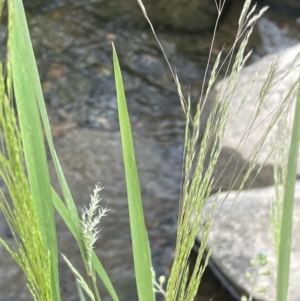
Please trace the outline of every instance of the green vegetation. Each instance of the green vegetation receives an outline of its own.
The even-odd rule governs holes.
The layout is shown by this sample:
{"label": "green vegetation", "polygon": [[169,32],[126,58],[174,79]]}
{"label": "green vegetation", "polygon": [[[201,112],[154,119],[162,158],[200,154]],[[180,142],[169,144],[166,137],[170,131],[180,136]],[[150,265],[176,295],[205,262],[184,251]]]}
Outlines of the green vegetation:
{"label": "green vegetation", "polygon": [[283,184],[284,189],[283,194],[283,201],[281,213],[281,222],[277,225],[281,228],[277,232],[280,234],[279,239],[278,268],[277,269],[277,301],[282,301],[287,300],[288,292],[290,259],[292,235],[293,208],[294,202],[295,180],[296,179],[298,154],[300,137],[300,93],[298,93],[295,108],[294,118],[290,142],[287,166]]}
{"label": "green vegetation", "polygon": [[126,104],[125,93],[120,68],[116,52],[113,45],[113,53],[114,67],[118,104],[120,129],[121,133],[122,147],[125,168],[125,172],[129,212],[131,235],[137,288],[138,292],[139,300],[154,300],[154,294],[152,286],[151,261],[149,243],[144,218],[141,196],[138,177],[132,136],[130,122]]}
{"label": "green vegetation", "polygon": [[[64,255],[65,260],[77,278],[78,289],[81,300],[85,299],[83,291],[91,300],[101,300],[96,281],[98,275],[114,301],[119,300],[115,291],[101,263],[93,251],[93,246],[96,241],[101,218],[107,214],[108,209],[101,206],[99,194],[102,188],[97,185],[91,198],[91,204],[80,219],[53,145],[49,124],[23,7],[21,0],[8,0],[9,16],[9,34],[6,64],[0,68],[0,125],[1,137],[0,176],[8,190],[9,197],[0,192],[0,207],[3,212],[17,244],[17,249],[13,249],[1,238],[1,242],[23,270],[27,278],[28,287],[34,300],[60,300],[58,265],[58,255],[53,204],[78,242],[88,279],[84,279]],[[151,270],[151,257],[144,217],[129,116],[127,109],[122,77],[116,51],[113,45],[113,57],[123,155],[124,159],[131,233],[136,280],[139,301],[155,301],[155,292],[161,292],[167,301],[188,301],[194,299],[204,271],[213,250],[205,250],[213,222],[211,211],[205,220],[203,207],[214,186],[213,172],[220,153],[231,109],[231,99],[237,87],[241,71],[251,53],[245,54],[245,49],[256,21],[264,12],[265,8],[256,15],[247,0],[241,13],[236,39],[229,53],[221,63],[221,52],[217,57],[209,79],[206,70],[205,81],[207,85],[206,90],[202,89],[200,99],[193,117],[190,98],[185,99],[176,73],[172,70],[162,46],[157,39],[172,73],[186,118],[183,171],[175,255],[174,261],[166,289],[162,288],[166,278],[160,276],[157,283],[155,272]],[[292,214],[300,124],[300,96],[298,96],[296,106],[289,158],[286,173],[282,180],[284,187],[284,201],[276,209],[273,227],[278,247],[277,301],[287,301]],[[213,85],[225,61],[229,66],[226,71],[228,78],[226,85],[220,89],[208,120],[203,138],[199,133],[203,109]],[[242,190],[248,177],[255,168],[259,150],[275,122],[290,103],[291,95],[285,98],[259,143],[253,149],[250,166],[238,190]],[[42,128],[45,134],[60,183],[64,202],[50,185]],[[254,114],[252,125],[259,114],[265,98],[272,87],[277,61],[270,68],[268,77],[259,94],[257,110]],[[203,224],[202,242],[193,271],[189,271],[189,257],[197,235]],[[138,0],[144,15],[147,19],[156,38],[157,37],[142,2]],[[217,27],[224,3],[218,6]],[[204,171],[204,163],[209,160],[208,168]],[[299,79],[292,88],[298,90]],[[0,1],[0,8],[2,11],[4,1]],[[245,99],[240,102],[242,110]],[[249,91],[255,79],[248,86]],[[17,114],[13,105],[15,101]]]}

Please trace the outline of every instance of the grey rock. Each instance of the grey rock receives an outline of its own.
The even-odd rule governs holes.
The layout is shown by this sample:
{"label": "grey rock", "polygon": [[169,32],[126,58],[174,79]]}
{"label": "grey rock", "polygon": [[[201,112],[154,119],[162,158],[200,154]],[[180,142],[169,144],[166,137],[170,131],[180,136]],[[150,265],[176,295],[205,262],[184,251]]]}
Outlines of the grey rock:
{"label": "grey rock", "polygon": [[[254,148],[262,138],[265,131],[275,115],[283,100],[287,95],[292,85],[299,77],[299,65],[300,59],[298,55],[300,51],[300,43],[283,51],[279,54],[271,54],[266,56],[259,61],[247,67],[242,70],[236,92],[232,98],[232,104],[231,115],[225,137],[223,142],[223,146],[231,148],[241,153],[243,158],[248,160]],[[277,164],[277,153],[273,150],[275,145],[280,145],[280,138],[282,134],[282,128],[291,129],[293,112],[292,105],[296,97],[297,89],[294,89],[294,91],[288,98],[289,105],[275,124],[267,137],[258,154],[258,163],[262,164],[266,161],[270,164]],[[278,60],[278,66],[274,76],[274,83],[265,98],[259,114],[254,121],[255,111],[258,105],[257,100],[262,87],[268,76],[269,69],[272,63]],[[216,86],[216,90],[221,91],[225,88],[228,79],[221,80]],[[249,129],[249,125],[253,122],[250,133],[244,138],[244,133]],[[248,88],[251,82],[255,77],[257,78],[248,92]],[[298,160],[297,173],[300,174],[300,160]],[[246,95],[246,100],[241,109],[241,102]]]}
{"label": "grey rock", "polygon": [[28,14],[29,18],[28,19],[31,35],[35,37],[33,43],[36,48],[37,40],[40,45],[37,46],[41,47],[43,46],[54,50],[56,53],[60,53],[67,49],[71,45],[74,40],[69,24],[63,21],[55,19],[49,14],[44,14],[33,16],[30,14]]}
{"label": "grey rock", "polygon": [[[254,268],[250,263],[251,259],[255,258],[256,254],[262,253],[267,255],[268,264],[265,268],[261,268],[261,272],[267,269],[272,273],[269,276],[263,275],[258,276],[254,290],[256,291],[261,288],[267,289],[264,293],[255,293],[254,297],[258,300],[271,301],[275,300],[276,280],[275,274],[276,264],[273,242],[273,238],[270,226],[270,206],[274,198],[275,189],[273,185],[269,187],[242,191],[238,195],[237,191],[223,192],[219,195],[213,215],[214,224],[209,237],[208,248],[213,247],[212,261],[225,276],[238,288],[250,293],[252,282],[246,276],[247,271],[254,275]],[[293,238],[291,248],[291,261],[290,272],[289,295],[288,300],[293,301],[298,301],[300,293],[299,289],[300,269],[300,243],[299,219],[300,213],[300,183],[298,180],[296,186],[293,221]],[[207,215],[216,199],[216,195],[212,195],[207,201],[205,208]],[[198,236],[198,240],[201,241],[202,228]]]}
{"label": "grey rock", "polygon": [[264,16],[258,20],[257,25],[258,31],[261,38],[261,50],[257,52],[263,52],[260,57],[267,55],[265,54],[275,53],[279,51],[282,51],[288,48],[297,44],[297,40],[292,38],[284,31],[274,22],[270,20]]}

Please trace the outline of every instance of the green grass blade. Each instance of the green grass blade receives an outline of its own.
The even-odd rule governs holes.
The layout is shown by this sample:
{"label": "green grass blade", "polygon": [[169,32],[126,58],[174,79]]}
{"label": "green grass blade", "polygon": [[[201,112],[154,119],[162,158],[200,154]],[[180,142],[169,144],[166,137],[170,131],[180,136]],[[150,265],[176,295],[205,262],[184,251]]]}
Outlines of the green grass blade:
{"label": "green grass blade", "polygon": [[[34,55],[31,43],[25,15],[24,10],[19,12],[20,23],[23,29],[23,35],[24,39],[23,42],[25,46],[24,52],[22,58],[26,57],[26,61],[28,62],[28,67],[26,71],[26,77],[28,78],[28,82],[31,82],[31,89],[33,89],[34,97],[31,99],[38,103],[38,108],[39,108],[43,124],[50,150],[55,166],[58,176],[64,197],[71,215],[77,237],[78,239],[80,236],[80,224],[78,216],[76,207],[73,200],[72,196],[65,179],[56,154],[51,134],[50,126],[44,102],[43,95],[40,83],[39,76]],[[13,0],[16,2],[22,2],[19,0]]]}
{"label": "green grass blade", "polygon": [[293,125],[289,154],[287,172],[287,176],[284,189],[284,200],[281,226],[279,250],[279,254],[277,274],[277,292],[276,301],[286,301],[287,299],[289,280],[290,258],[292,234],[293,209],[294,201],[295,180],[296,178],[299,143],[300,139],[300,90],[297,96]]}
{"label": "green grass blade", "polygon": [[[45,132],[49,147],[55,167],[59,180],[60,184],[67,206],[60,199],[55,192],[57,197],[53,196],[52,200],[57,210],[64,221],[74,236],[78,243],[83,259],[86,267],[87,263],[84,253],[84,246],[81,237],[81,231],[80,220],[77,211],[76,206],[63,173],[60,163],[55,150],[48,118],[44,101],[39,98],[38,101],[39,108],[43,123]],[[117,294],[102,264],[94,252],[93,253],[92,260],[93,266],[99,277],[114,301],[119,301]]]}
{"label": "green grass blade", "polygon": [[31,70],[30,62],[28,59],[28,53],[32,48],[27,26],[24,26],[24,21],[26,25],[26,20],[22,1],[18,0],[11,0],[9,3],[9,9],[13,12],[11,21],[13,25],[10,32],[11,50],[11,57],[15,98],[16,100],[20,127],[24,150],[24,154],[33,201],[42,235],[44,240],[45,246],[50,252],[52,269],[52,291],[54,300],[60,300],[59,287],[57,246],[53,207],[51,197],[51,188],[49,176],[45,149],[42,132],[38,109],[36,102],[36,96],[34,92],[33,82],[30,76]]}
{"label": "green grass blade", "polygon": [[[57,210],[62,218],[77,241],[82,254],[84,249],[83,244],[81,238],[81,233],[80,222],[77,211],[76,206],[63,173],[60,163],[55,150],[48,118],[45,105],[43,98],[41,88],[40,90],[37,86],[35,91],[39,90],[41,94],[38,99],[38,103],[41,116],[46,136],[49,146],[50,151],[53,159],[60,183],[61,188],[67,205],[67,208],[61,199],[60,199],[55,192],[56,197],[53,196],[52,200]],[[92,260],[93,266],[107,290],[111,296],[114,301],[120,301],[115,290],[103,266],[98,258],[95,253],[93,253]],[[85,257],[83,259],[86,265]]]}
{"label": "green grass blade", "polygon": [[77,282],[79,281],[76,281],[76,286],[78,293],[80,301],[86,301],[81,285]]}
{"label": "green grass blade", "polygon": [[127,192],[129,210],[130,224],[132,242],[134,262],[136,281],[139,300],[142,301],[154,300],[154,296],[152,284],[150,248],[145,224],[141,197],[137,170],[130,122],[127,108],[123,82],[117,55],[113,44],[113,58],[115,79],[118,103],[118,109],[123,155],[124,161]]}
{"label": "green grass blade", "polygon": [[[86,262],[83,250],[84,250],[83,244],[81,238],[81,233],[80,222],[75,204],[65,178],[55,151],[51,133],[50,126],[43,97],[42,91],[35,59],[31,43],[24,11],[21,0],[13,0],[18,7],[15,14],[15,18],[18,22],[18,27],[23,30],[18,32],[18,37],[16,37],[16,43],[19,42],[15,47],[19,47],[23,50],[16,59],[15,68],[20,68],[22,62],[24,66],[19,79],[20,85],[20,89],[28,90],[29,96],[23,99],[27,100],[25,108],[21,108],[23,115],[36,124],[27,126],[32,130],[28,136],[34,140],[38,137],[43,149],[38,150],[37,156],[42,154],[44,161],[44,165],[39,164],[35,156],[30,157],[35,161],[37,167],[43,166],[43,171],[47,171],[47,164],[42,134],[40,121],[38,112],[40,112],[45,132],[56,170],[67,206],[67,211],[63,218],[66,223],[69,222],[68,227],[73,229],[73,234],[78,242],[85,264]],[[100,262],[94,254],[93,261],[96,270],[107,289],[112,296],[113,300],[118,301],[118,298],[106,273]],[[52,209],[51,196],[51,189],[50,182],[48,182],[50,187],[47,191]],[[56,254],[56,259],[52,261],[57,263],[57,250],[52,254]],[[50,223],[45,223],[48,232]],[[50,245],[56,248],[56,242]],[[46,193],[44,193],[42,199],[44,200]],[[59,293],[58,282],[57,282],[57,290]],[[32,147],[31,143],[25,143]],[[67,219],[67,216],[71,216],[71,219]],[[36,179],[40,179],[39,175]],[[27,80],[23,82],[20,80]],[[45,212],[44,207],[42,211]]]}
{"label": "green grass blade", "polygon": [[[93,252],[92,258],[92,262],[95,269],[109,293],[114,301],[119,301],[118,297],[110,280],[104,268],[95,253]],[[54,189],[52,189],[52,200],[55,207],[59,214],[62,218],[72,234],[76,238],[75,232],[72,221],[69,215],[68,210],[66,206],[60,198]]]}

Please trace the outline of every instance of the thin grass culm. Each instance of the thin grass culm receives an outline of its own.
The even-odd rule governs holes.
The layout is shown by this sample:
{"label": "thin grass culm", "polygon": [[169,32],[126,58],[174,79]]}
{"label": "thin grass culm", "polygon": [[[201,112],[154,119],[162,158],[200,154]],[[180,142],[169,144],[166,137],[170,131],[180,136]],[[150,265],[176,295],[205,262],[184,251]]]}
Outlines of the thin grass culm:
{"label": "thin grass culm", "polygon": [[[220,67],[221,54],[218,55],[209,79],[206,93],[202,92],[194,117],[186,116],[187,120],[185,146],[184,169],[178,226],[175,258],[168,284],[166,295],[166,300],[193,300],[196,294],[204,271],[208,263],[212,250],[206,250],[209,235],[213,221],[211,220],[214,207],[211,212],[204,217],[203,207],[214,186],[213,171],[218,159],[222,146],[222,142],[225,135],[231,109],[231,99],[236,89],[241,71],[250,54],[244,55],[246,46],[256,21],[266,9],[264,8],[256,15],[252,15],[253,10],[250,10],[250,1],[246,1],[241,15],[237,32],[237,36],[233,46],[229,54],[226,58],[232,67],[226,87],[219,92],[207,122],[203,138],[199,136],[200,124],[203,107],[207,100],[208,94],[216,80]],[[189,256],[200,228],[202,228],[201,243],[198,253],[195,265],[192,271],[189,270]],[[239,41],[240,46],[234,58],[233,54]],[[189,112],[190,103],[183,108],[184,112]],[[209,161],[208,168],[204,171],[204,164],[207,159]],[[252,169],[255,165],[255,159],[252,158]],[[181,101],[182,105],[189,102]],[[249,176],[251,169],[245,176]],[[225,74],[229,74],[228,69]],[[207,251],[206,257],[203,255]],[[188,281],[189,274],[191,275]]]}

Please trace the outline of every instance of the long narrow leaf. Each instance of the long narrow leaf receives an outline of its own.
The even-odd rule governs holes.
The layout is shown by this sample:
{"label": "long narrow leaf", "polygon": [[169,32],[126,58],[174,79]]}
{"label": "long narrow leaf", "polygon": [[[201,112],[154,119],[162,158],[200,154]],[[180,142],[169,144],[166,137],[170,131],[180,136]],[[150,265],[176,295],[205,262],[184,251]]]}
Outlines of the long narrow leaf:
{"label": "long narrow leaf", "polygon": [[53,207],[51,197],[51,187],[47,165],[47,161],[41,126],[37,104],[33,86],[33,82],[30,76],[31,71],[28,58],[28,51],[32,50],[30,39],[26,24],[26,20],[22,1],[18,0],[9,1],[9,8],[12,13],[12,19],[11,21],[13,25],[10,32],[11,50],[11,57],[14,88],[19,120],[24,152],[31,192],[38,220],[46,247],[50,251],[52,270],[52,291],[54,300],[60,300],[59,287],[57,246]]}
{"label": "long narrow leaf", "polygon": [[118,109],[121,137],[126,181],[131,233],[133,252],[136,281],[139,299],[141,301],[152,301],[154,298],[152,283],[150,251],[148,238],[145,224],[137,170],[135,159],[135,155],[129,117],[127,107],[122,77],[118,60],[114,45],[113,46],[113,58],[115,79],[118,103]]}
{"label": "long narrow leaf", "polygon": [[[23,42],[26,47],[24,50],[24,56],[20,59],[25,58],[28,66],[26,72],[26,76],[29,82],[33,83],[30,86],[33,91],[33,99],[35,103],[35,107],[37,108],[37,103],[40,112],[46,136],[58,176],[64,197],[66,203],[70,214],[72,218],[73,225],[78,239],[80,236],[80,222],[78,216],[76,207],[64,176],[61,168],[55,151],[53,142],[51,134],[50,125],[48,119],[42,91],[38,72],[33,50],[31,43],[28,29],[25,15],[23,10],[19,15],[20,20],[20,24],[23,29]],[[23,1],[17,0],[13,0],[20,3]]]}
{"label": "long narrow leaf", "polygon": [[[34,54],[31,43],[25,15],[21,0],[13,0],[17,4],[19,9],[18,13],[15,17],[18,21],[19,26],[22,28],[21,37],[23,45],[23,53],[20,59],[26,63],[26,72],[24,70],[22,75],[27,79],[28,84],[26,84],[27,88],[30,89],[31,94],[31,98],[25,98],[30,99],[33,104],[35,116],[37,115],[39,109],[50,151],[53,159],[60,183],[61,188],[67,205],[68,214],[71,218],[68,226],[73,229],[73,234],[78,242],[85,265],[86,265],[86,259],[84,255],[84,249],[81,237],[80,222],[75,204],[66,181],[57,156],[55,150],[51,134],[50,126],[44,101]],[[105,272],[103,267],[98,259],[94,259],[97,256],[93,256],[94,267],[109,292],[112,296],[113,300],[118,301],[118,298],[106,273]],[[31,112],[29,107],[26,107],[27,111],[26,115],[28,118],[32,118]],[[40,120],[38,116],[33,120],[38,120],[40,127]],[[57,248],[56,241],[52,245]],[[39,130],[39,135],[41,138],[41,130]],[[57,290],[59,293],[58,282],[57,284]],[[35,136],[35,130],[31,137]],[[51,189],[49,200],[51,201]],[[15,64],[16,68],[21,66]],[[57,262],[57,257],[53,262]],[[45,222],[47,227],[50,225]],[[66,223],[66,214],[64,220]],[[57,251],[52,253],[57,254]]]}
{"label": "long narrow leaf", "polygon": [[277,275],[277,292],[276,301],[286,301],[287,299],[289,280],[290,258],[291,249],[292,233],[293,210],[294,200],[295,183],[297,168],[298,153],[300,137],[300,92],[299,90],[296,102],[290,147],[289,154],[287,172],[287,176],[285,184],[283,211],[282,213],[279,252]]}

